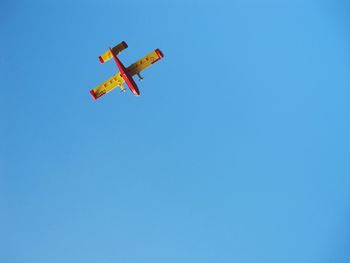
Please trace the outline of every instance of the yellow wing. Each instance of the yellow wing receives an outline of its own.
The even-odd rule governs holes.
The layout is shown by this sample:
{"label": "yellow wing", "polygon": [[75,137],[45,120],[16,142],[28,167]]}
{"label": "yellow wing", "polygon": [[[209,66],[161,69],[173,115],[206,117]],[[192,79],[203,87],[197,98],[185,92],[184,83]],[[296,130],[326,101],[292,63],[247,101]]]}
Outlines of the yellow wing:
{"label": "yellow wing", "polygon": [[131,65],[127,68],[127,70],[131,76],[135,76],[133,75],[138,74],[145,69],[154,63],[163,58],[163,53],[158,49],[156,49],[141,59]]}
{"label": "yellow wing", "polygon": [[118,73],[114,75],[107,80],[90,91],[90,93],[95,100],[102,96],[103,95],[109,92],[118,86],[124,91],[124,88],[122,84],[123,84],[124,80],[120,73],[118,71]]}

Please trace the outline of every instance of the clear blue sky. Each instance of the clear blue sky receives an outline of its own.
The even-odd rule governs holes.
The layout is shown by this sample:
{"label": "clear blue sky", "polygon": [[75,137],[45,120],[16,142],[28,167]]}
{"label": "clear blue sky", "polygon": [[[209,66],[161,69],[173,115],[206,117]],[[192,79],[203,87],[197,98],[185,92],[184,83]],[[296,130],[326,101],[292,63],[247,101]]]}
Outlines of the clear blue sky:
{"label": "clear blue sky", "polygon": [[[350,3],[345,0],[314,1],[310,0],[156,1],[35,1],[5,0],[0,3],[1,56],[0,61],[1,94],[0,99],[0,262],[5,263],[227,263],[231,262],[250,263],[262,262],[319,263],[350,262],[350,29]],[[103,51],[124,39],[130,46],[119,57],[128,65],[157,47],[164,52],[165,58],[143,73],[145,79],[140,85],[141,97],[115,90],[97,101],[91,99],[89,90],[116,72],[116,66],[111,62],[101,66],[97,58]]]}

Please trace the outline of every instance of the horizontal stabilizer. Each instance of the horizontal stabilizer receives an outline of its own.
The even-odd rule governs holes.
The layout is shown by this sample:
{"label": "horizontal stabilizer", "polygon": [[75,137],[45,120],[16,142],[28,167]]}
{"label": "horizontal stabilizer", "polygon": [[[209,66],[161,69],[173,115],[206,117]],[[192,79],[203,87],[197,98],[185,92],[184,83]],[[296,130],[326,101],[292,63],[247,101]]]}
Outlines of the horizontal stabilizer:
{"label": "horizontal stabilizer", "polygon": [[[115,55],[117,55],[122,51],[128,47],[128,46],[124,40],[123,42],[119,43],[119,44],[112,48],[112,52],[113,51]],[[101,63],[105,63],[106,62],[112,58],[113,58],[113,56],[110,50],[108,50],[100,56],[99,55],[99,59]]]}

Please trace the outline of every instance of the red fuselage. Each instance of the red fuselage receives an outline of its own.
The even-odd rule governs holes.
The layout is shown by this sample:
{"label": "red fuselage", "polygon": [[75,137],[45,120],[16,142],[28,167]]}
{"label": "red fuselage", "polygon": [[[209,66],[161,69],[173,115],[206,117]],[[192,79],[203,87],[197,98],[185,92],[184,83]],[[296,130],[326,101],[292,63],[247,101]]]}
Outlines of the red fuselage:
{"label": "red fuselage", "polygon": [[112,49],[110,49],[110,51],[112,54],[116,64],[119,70],[122,77],[129,88],[134,95],[139,96],[140,94],[139,88],[138,87],[131,75],[130,75],[125,67],[122,63],[114,53]]}

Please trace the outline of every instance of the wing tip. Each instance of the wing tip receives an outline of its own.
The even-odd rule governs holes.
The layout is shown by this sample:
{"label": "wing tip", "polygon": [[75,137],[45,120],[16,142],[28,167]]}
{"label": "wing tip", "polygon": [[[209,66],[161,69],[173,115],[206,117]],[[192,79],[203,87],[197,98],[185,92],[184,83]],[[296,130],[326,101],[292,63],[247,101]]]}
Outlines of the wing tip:
{"label": "wing tip", "polygon": [[164,55],[162,51],[161,51],[158,47],[155,51],[159,58],[160,59],[164,57]]}
{"label": "wing tip", "polygon": [[90,90],[90,93],[93,99],[96,100],[97,100],[97,97],[94,91],[95,90]]}

